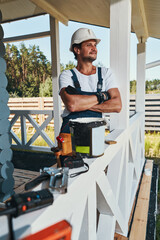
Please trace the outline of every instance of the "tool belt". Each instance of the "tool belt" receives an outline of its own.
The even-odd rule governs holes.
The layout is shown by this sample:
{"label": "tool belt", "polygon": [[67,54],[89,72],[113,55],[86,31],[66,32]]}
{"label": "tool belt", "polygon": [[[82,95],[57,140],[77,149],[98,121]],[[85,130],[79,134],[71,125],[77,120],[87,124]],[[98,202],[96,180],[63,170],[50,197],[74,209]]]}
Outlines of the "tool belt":
{"label": "tool belt", "polygon": [[67,167],[71,169],[75,168],[84,167],[85,167],[85,170],[81,171],[76,173],[70,174],[70,177],[74,177],[86,172],[89,170],[89,165],[83,161],[83,159],[79,153],[73,152],[72,147],[71,134],[69,133],[60,133],[58,137],[56,138],[58,142],[58,146],[59,147],[50,149],[54,152],[57,159],[57,166],[60,167],[64,168]]}

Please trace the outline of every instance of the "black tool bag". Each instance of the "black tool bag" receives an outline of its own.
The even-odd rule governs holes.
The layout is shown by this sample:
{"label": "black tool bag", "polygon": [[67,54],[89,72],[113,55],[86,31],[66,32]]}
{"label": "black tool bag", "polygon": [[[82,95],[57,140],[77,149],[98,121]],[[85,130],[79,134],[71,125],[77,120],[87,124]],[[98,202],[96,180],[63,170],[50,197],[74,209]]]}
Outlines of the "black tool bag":
{"label": "black tool bag", "polygon": [[85,167],[85,170],[83,171],[78,172],[70,174],[70,177],[75,177],[79,175],[88,171],[89,169],[89,165],[83,161],[83,157],[82,159],[81,155],[77,154],[76,156],[60,156],[61,166],[64,167],[68,167],[70,169],[82,167]]}

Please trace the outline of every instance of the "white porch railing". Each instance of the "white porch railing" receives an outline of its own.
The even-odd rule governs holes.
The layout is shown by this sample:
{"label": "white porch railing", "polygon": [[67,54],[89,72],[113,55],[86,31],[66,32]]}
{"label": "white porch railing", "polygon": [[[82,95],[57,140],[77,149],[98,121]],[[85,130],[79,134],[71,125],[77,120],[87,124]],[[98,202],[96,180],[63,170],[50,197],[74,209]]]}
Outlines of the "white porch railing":
{"label": "white porch railing", "polygon": [[[143,113],[138,113],[130,118],[128,128],[124,130],[115,130],[106,136],[106,140],[111,139],[117,141],[117,144],[111,145],[105,145],[105,151],[103,156],[95,159],[84,159],[90,165],[90,169],[88,172],[73,179],[69,178],[68,194],[60,195],[54,194],[54,201],[53,205],[49,207],[30,214],[30,216],[24,215],[14,220],[14,224],[17,238],[21,238],[25,235],[38,231],[61,220],[65,219],[69,221],[72,226],[72,239],[75,240],[113,240],[115,231],[125,236],[127,235],[128,229],[128,223],[137,188],[144,163],[144,117]],[[20,236],[18,229],[24,228],[27,226],[27,230]],[[69,172],[72,173],[76,171],[75,168]]]}
{"label": "white porch railing", "polygon": [[[56,146],[55,145],[51,139],[49,137],[44,130],[48,125],[51,121],[53,119],[54,115],[53,111],[49,110],[11,110],[10,113],[15,115],[13,117],[11,120],[11,136],[13,140],[14,140],[16,144],[12,144],[12,148],[13,147],[17,149],[31,150],[40,151],[50,152],[51,151],[50,148],[54,146]],[[27,141],[27,135],[26,120],[28,120],[32,127],[35,128],[36,131],[30,139],[31,140]],[[21,130],[21,139],[18,137],[12,129],[12,128],[18,119],[19,118],[20,118]],[[41,125],[40,126],[32,116],[34,114],[39,114],[48,115],[47,117]],[[39,136],[41,136],[49,146],[50,147],[40,146],[34,146],[32,145]]]}

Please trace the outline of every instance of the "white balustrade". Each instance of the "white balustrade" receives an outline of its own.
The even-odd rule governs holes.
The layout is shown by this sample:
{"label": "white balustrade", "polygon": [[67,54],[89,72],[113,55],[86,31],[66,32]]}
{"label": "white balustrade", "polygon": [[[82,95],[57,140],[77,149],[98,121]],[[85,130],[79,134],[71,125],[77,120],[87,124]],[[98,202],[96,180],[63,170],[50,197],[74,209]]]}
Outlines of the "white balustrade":
{"label": "white balustrade", "polygon": [[[133,203],[144,163],[144,134],[142,124],[143,126],[143,113],[138,113],[130,118],[128,128],[124,130],[114,130],[106,136],[106,140],[114,140],[118,143],[111,145],[105,144],[105,151],[103,156],[97,158],[83,159],[89,164],[90,168],[88,172],[77,177],[73,178],[69,178],[68,191],[66,194],[54,194],[54,201],[52,205],[44,209],[28,214],[21,216],[14,220],[14,225],[16,237],[17,239],[40,230],[57,222],[64,219],[68,220],[72,226],[72,239],[77,240],[94,240],[98,239],[103,240],[113,240],[115,231],[127,237],[128,227],[128,223]],[[71,169],[70,173],[82,170],[81,168],[79,169]],[[41,185],[34,190],[42,189],[42,185]],[[0,222],[4,221],[5,219],[1,217]],[[4,229],[3,234],[7,234]]]}
{"label": "white balustrade", "polygon": [[[50,152],[51,147],[55,146],[55,145],[51,139],[49,137],[44,130],[46,128],[53,118],[54,117],[53,112],[54,111],[48,110],[10,110],[11,114],[15,114],[14,115],[11,121],[11,127],[12,128],[18,119],[20,118],[21,126],[21,141],[20,139],[15,133],[11,128],[11,132],[11,136],[13,140],[14,140],[16,144],[12,144],[12,148],[13,147],[17,149],[31,150],[40,151]],[[31,125],[35,130],[35,132],[28,142],[27,139],[27,135],[26,120],[28,120]],[[32,145],[39,136],[41,136],[49,146],[50,147],[40,146],[34,146]],[[35,114],[49,115],[47,117],[41,125],[39,125],[33,117],[32,115],[36,115]]]}

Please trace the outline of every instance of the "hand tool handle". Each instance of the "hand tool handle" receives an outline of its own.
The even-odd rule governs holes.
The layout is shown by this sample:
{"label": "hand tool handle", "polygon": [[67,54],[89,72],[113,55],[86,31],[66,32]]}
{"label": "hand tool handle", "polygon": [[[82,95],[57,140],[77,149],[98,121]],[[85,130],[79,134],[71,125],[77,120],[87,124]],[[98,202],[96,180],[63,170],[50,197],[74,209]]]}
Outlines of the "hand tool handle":
{"label": "hand tool handle", "polygon": [[42,174],[33,180],[25,184],[25,190],[29,190],[38,185],[43,181],[44,181],[50,178],[50,175],[47,173],[42,173]]}

